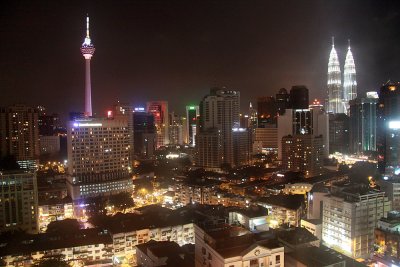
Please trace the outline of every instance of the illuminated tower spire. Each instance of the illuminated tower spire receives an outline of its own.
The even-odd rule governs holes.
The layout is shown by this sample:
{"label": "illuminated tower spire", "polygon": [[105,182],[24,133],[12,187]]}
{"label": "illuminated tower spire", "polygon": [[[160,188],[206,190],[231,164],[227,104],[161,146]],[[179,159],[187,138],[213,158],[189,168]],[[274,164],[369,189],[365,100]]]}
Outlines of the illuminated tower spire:
{"label": "illuminated tower spire", "polygon": [[355,65],[353,57],[350,46],[350,40],[348,40],[349,44],[344,67],[344,85],[343,83],[344,93],[343,98],[347,108],[348,106],[349,108],[349,101],[355,99],[357,96],[357,89],[356,74]]}
{"label": "illuminated tower spire", "polygon": [[91,86],[90,65],[90,61],[95,51],[94,45],[92,44],[89,33],[89,18],[87,15],[86,20],[86,36],[80,50],[85,59],[85,116],[89,116],[88,117],[92,116],[92,112],[91,91]]}
{"label": "illuminated tower spire", "polygon": [[328,93],[328,104],[327,111],[335,114],[338,113],[344,113],[345,109],[343,103],[343,96],[341,80],[341,74],[339,61],[337,53],[335,49],[334,42],[334,37],[332,37],[332,47],[329,58],[328,67],[328,79],[327,83]]}

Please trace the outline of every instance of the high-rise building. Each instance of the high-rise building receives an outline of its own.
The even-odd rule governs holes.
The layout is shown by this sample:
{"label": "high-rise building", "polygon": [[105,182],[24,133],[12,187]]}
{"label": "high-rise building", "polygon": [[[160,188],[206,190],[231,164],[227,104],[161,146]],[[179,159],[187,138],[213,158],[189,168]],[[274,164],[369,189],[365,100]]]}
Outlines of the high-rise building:
{"label": "high-rise building", "polygon": [[349,101],[350,109],[349,107],[350,125],[350,152],[360,154],[369,151],[376,151],[377,125],[376,125],[378,96],[377,92],[367,92],[366,98],[357,98]]}
{"label": "high-rise building", "polygon": [[322,174],[323,160],[323,136],[315,136],[311,134],[297,134],[292,136],[291,135],[285,136],[281,139],[282,145],[282,163],[284,169],[304,173],[306,177],[309,177]]}
{"label": "high-rise building", "polygon": [[154,152],[156,148],[156,129],[154,121],[154,117],[153,114],[145,112],[144,108],[138,107],[134,109],[133,116],[133,125],[134,147],[134,154],[141,157],[150,158],[154,155]]}
{"label": "high-rise building", "polygon": [[[308,105],[308,89],[303,86],[294,86],[291,91],[290,99],[297,99],[290,102],[289,108],[284,113],[278,117],[278,129],[277,133],[278,139],[278,159],[282,159],[282,138],[285,136],[303,135],[322,136],[323,157],[328,157],[329,153],[329,134],[328,127],[329,123],[327,114],[318,101],[314,101],[311,105]],[[307,104],[306,108],[305,108],[306,102]]]}
{"label": "high-rise building", "polygon": [[389,81],[381,87],[379,93],[379,98],[377,110],[377,132],[378,136],[377,140],[378,158],[378,164],[380,172],[398,172],[400,165],[400,91],[400,83]]}
{"label": "high-rise building", "polygon": [[169,144],[169,133],[168,129],[169,125],[168,106],[168,102],[166,101],[150,101],[152,102],[147,102],[147,112],[153,114],[156,128],[157,140],[156,147],[158,148]]}
{"label": "high-rise building", "polygon": [[35,172],[10,171],[6,172],[0,172],[0,232],[5,231],[21,229],[29,233],[37,233],[39,229],[38,228],[38,193],[36,176]]}
{"label": "high-rise building", "polygon": [[96,118],[88,118],[84,119],[78,119],[69,123],[68,129],[68,168],[69,176],[67,182],[68,189],[73,200],[100,195],[107,195],[132,190],[130,150],[130,133],[128,129],[127,121],[114,119]]}
{"label": "high-rise building", "polygon": [[285,112],[285,110],[290,108],[290,96],[285,88],[281,88],[276,95],[275,100],[276,98],[276,101],[277,111],[279,115],[283,115]]}
{"label": "high-rise building", "polygon": [[133,120],[133,110],[131,106],[129,104],[125,103],[121,103],[118,101],[119,102],[114,105],[113,110],[106,111],[108,112],[107,117],[116,120],[122,121],[127,124],[129,133],[129,142],[131,155],[129,156],[132,158],[134,150],[134,141]]}
{"label": "high-rise building", "polygon": [[331,190],[331,194],[324,196],[322,201],[323,205],[322,218],[322,239],[324,244],[348,256],[355,258],[369,258],[374,251],[374,231],[380,218],[386,217],[391,208],[390,202],[384,192],[369,189],[367,185],[355,184],[357,185],[333,186]]}
{"label": "high-rise building", "polygon": [[184,126],[183,119],[181,116],[179,116],[173,112],[172,111],[169,115],[169,144],[174,145],[183,145],[183,130]]}
{"label": "high-rise building", "polygon": [[[234,128],[239,128],[240,124],[239,118],[240,96],[240,91],[224,90],[217,88],[212,88],[209,95],[205,96],[201,102],[200,107],[200,121],[199,125],[200,131],[197,135],[204,133],[209,136],[210,129],[215,129],[211,132],[216,132],[221,135],[223,163],[234,165],[233,142],[232,134]],[[205,154],[197,154],[201,156]],[[203,162],[206,160],[201,160],[199,161]]]}
{"label": "high-rise building", "polygon": [[257,100],[257,109],[258,123],[258,127],[261,128],[276,127],[277,119],[277,109],[274,97],[270,96],[272,97],[258,97]]}
{"label": "high-rise building", "polygon": [[329,114],[329,153],[331,154],[336,152],[345,153],[345,154],[349,152],[349,117],[343,113],[337,114]]}
{"label": "high-rise building", "polygon": [[232,135],[233,141],[233,145],[234,165],[236,166],[245,165],[249,164],[251,159],[252,153],[252,135],[251,130],[250,132],[248,128],[234,128],[233,131]]}
{"label": "high-rise building", "polygon": [[328,65],[328,83],[327,81],[328,95],[327,112],[336,114],[339,113],[345,113],[345,109],[343,100],[343,96],[341,76],[340,66],[338,56],[336,50],[334,46],[334,40],[332,37],[332,48],[330,54]]}
{"label": "high-rise building", "polygon": [[328,158],[329,156],[329,116],[325,111],[322,104],[316,99],[315,99],[312,104],[309,105],[309,109],[311,114],[312,120],[312,133],[316,136],[322,136],[323,138],[323,154],[324,158]]}
{"label": "high-rise building", "polygon": [[16,105],[5,108],[0,108],[0,157],[11,155],[15,157],[21,167],[32,169],[36,168],[37,160],[40,153],[39,141],[38,118],[38,113],[37,109],[25,106],[26,105]]}
{"label": "high-rise building", "polygon": [[253,106],[251,102],[249,104],[249,118],[248,116],[249,122],[249,127],[252,129],[254,129],[258,127],[258,122],[257,111]]}
{"label": "high-rise building", "polygon": [[353,100],[353,99],[357,98],[357,89],[356,72],[354,60],[352,52],[350,48],[350,39],[348,49],[346,56],[344,68],[343,92],[343,100],[345,104],[346,109],[345,110],[346,113],[348,113],[349,105],[349,101]]}
{"label": "high-rise building", "polygon": [[216,128],[209,128],[201,132],[196,135],[196,155],[195,162],[197,166],[210,170],[219,170],[223,162],[223,146],[221,130],[219,130]]}
{"label": "high-rise building", "polygon": [[298,85],[291,87],[289,99],[289,104],[292,109],[308,109],[309,103],[309,91],[306,86]]}
{"label": "high-rise building", "polygon": [[190,146],[195,146],[195,138],[197,131],[197,125],[199,113],[199,106],[186,106],[186,126],[185,124],[186,130],[186,134],[187,134],[185,142]]}
{"label": "high-rise building", "polygon": [[94,54],[95,50],[95,48],[91,41],[89,33],[89,18],[87,15],[86,22],[86,36],[80,50],[85,59],[85,116],[89,116],[88,117],[92,116],[92,111],[91,90],[91,78],[90,63],[91,59]]}

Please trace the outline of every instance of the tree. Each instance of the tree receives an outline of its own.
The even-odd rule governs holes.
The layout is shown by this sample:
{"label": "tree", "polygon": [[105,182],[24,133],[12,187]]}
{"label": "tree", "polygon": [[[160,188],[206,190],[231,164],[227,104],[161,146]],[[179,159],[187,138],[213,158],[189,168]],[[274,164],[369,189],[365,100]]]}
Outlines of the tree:
{"label": "tree", "polygon": [[68,234],[72,234],[77,232],[80,228],[79,222],[75,219],[66,219],[64,220],[58,221],[54,221],[49,224],[47,228],[47,233],[51,233]]}
{"label": "tree", "polygon": [[121,193],[109,196],[109,205],[112,205],[116,209],[124,212],[126,209],[134,206],[134,202],[131,196],[128,192],[121,192]]}
{"label": "tree", "polygon": [[60,257],[53,257],[51,258],[44,258],[40,259],[37,263],[33,264],[33,267],[70,267],[70,265]]}

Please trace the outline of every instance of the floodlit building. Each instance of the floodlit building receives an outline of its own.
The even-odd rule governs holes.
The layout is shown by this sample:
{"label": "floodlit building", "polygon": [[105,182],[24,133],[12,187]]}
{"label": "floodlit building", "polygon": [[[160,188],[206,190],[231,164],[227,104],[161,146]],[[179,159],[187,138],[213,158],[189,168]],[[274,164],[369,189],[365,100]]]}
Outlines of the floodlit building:
{"label": "floodlit building", "polygon": [[346,109],[345,104],[343,100],[343,91],[341,73],[340,67],[339,60],[334,44],[334,40],[332,36],[332,47],[329,58],[328,67],[328,79],[327,83],[328,95],[327,112],[335,114],[340,113],[345,113]]}
{"label": "floodlit building", "polygon": [[112,194],[132,190],[130,151],[130,134],[126,120],[85,118],[86,119],[77,119],[69,123],[68,129],[68,166],[69,176],[67,182],[68,189],[73,200],[95,196]]}
{"label": "floodlit building", "polygon": [[326,195],[323,199],[322,226],[322,239],[324,244],[344,254],[354,258],[369,258],[374,250],[374,231],[378,224],[379,219],[387,216],[387,212],[391,209],[391,204],[384,192],[376,190],[370,190],[367,186],[359,185],[349,185],[337,187],[333,185],[330,195]]}
{"label": "floodlit building", "polygon": [[19,171],[10,171],[8,172],[0,172],[0,232],[20,229],[29,233],[37,233],[39,229],[38,226],[38,194],[36,173]]}
{"label": "floodlit building", "polygon": [[356,70],[353,55],[350,46],[350,39],[348,49],[346,56],[344,68],[343,90],[343,100],[345,104],[346,109],[346,113],[348,113],[349,105],[349,101],[350,101],[357,98],[357,91]]}

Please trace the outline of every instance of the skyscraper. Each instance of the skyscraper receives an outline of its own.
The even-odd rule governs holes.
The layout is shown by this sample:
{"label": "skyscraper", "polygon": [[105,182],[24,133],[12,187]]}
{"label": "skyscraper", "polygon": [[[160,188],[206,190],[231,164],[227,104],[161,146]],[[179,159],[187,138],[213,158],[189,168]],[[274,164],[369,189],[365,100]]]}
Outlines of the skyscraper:
{"label": "skyscraper", "polygon": [[151,101],[147,103],[147,112],[153,114],[156,128],[157,138],[157,148],[164,146],[168,144],[169,144],[169,130],[168,132],[169,124],[168,101]]}
{"label": "skyscraper", "polygon": [[378,158],[378,165],[381,172],[395,172],[399,173],[400,165],[400,88],[400,83],[389,81],[382,86],[379,92],[379,98],[377,114],[377,129],[380,129],[377,132],[378,136],[377,140]]}
{"label": "skyscraper", "polygon": [[377,110],[378,96],[377,92],[367,92],[367,98],[357,98],[350,101],[350,153],[361,153],[369,151],[376,151],[376,143],[377,133],[376,120]]}
{"label": "skyscraper", "polygon": [[134,108],[133,119],[133,125],[134,147],[134,154],[141,157],[149,158],[153,156],[156,146],[156,129],[154,121],[154,117],[153,114],[145,112],[145,109],[141,107]]}
{"label": "skyscraper", "polygon": [[349,45],[348,50],[346,56],[344,68],[344,73],[343,94],[343,101],[345,102],[346,110],[346,114],[348,111],[349,105],[349,101],[355,99],[357,96],[357,89],[356,74],[355,65],[353,57],[350,46],[350,39],[349,41]]}
{"label": "skyscraper", "polygon": [[37,109],[25,106],[26,105],[16,105],[6,108],[0,108],[0,157],[14,155],[21,167],[28,168],[35,168],[36,161],[40,153],[38,122],[38,113]]}
{"label": "skyscraper", "polygon": [[328,65],[328,82],[327,80],[328,95],[327,112],[334,113],[334,114],[339,113],[345,113],[345,109],[343,101],[343,96],[340,66],[338,56],[336,50],[334,46],[334,39],[332,36],[332,48],[330,54]]}
{"label": "skyscraper", "polygon": [[195,139],[197,128],[197,121],[199,114],[199,106],[186,106],[186,126],[185,124],[186,129],[186,133],[187,137],[185,141],[189,146],[195,146]]}
{"label": "skyscraper", "polygon": [[257,100],[257,107],[258,123],[258,127],[261,128],[276,127],[277,119],[277,109],[274,97],[270,96],[272,97],[258,97]]}
{"label": "skyscraper", "polygon": [[93,55],[95,51],[95,48],[91,41],[89,33],[89,18],[87,15],[86,22],[86,36],[80,50],[85,59],[85,116],[89,117],[92,116],[92,112],[91,91],[91,85],[90,66],[90,62]]}
{"label": "skyscraper", "polygon": [[107,195],[132,190],[132,181],[130,175],[131,170],[130,149],[130,133],[128,127],[128,122],[125,120],[98,118],[86,118],[84,119],[77,119],[69,123],[68,129],[68,168],[69,176],[67,182],[68,189],[73,200],[101,195]]}
{"label": "skyscraper", "polygon": [[[203,148],[199,148],[198,151],[198,157],[203,156],[209,156],[214,153],[217,155],[221,154],[223,158],[222,162],[234,166],[233,136],[232,136],[234,128],[239,128],[240,124],[239,117],[240,95],[240,91],[225,90],[217,88],[212,88],[209,95],[204,97],[200,104],[200,131],[197,135],[197,140],[203,140],[202,145],[206,145],[207,144],[206,140],[213,140],[213,148],[218,149],[222,149],[222,153],[215,151],[210,151],[207,153],[199,153],[201,151],[207,151]],[[209,160],[197,158],[196,164],[200,164],[202,162],[209,162]],[[213,168],[218,168],[221,166],[213,166]],[[204,138],[198,135],[205,135]],[[201,144],[196,141],[197,145],[196,146]],[[217,143],[222,142],[221,146]],[[212,161],[216,163],[218,161]]]}

